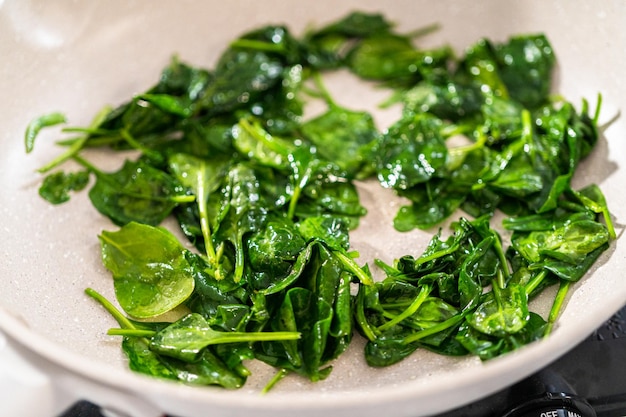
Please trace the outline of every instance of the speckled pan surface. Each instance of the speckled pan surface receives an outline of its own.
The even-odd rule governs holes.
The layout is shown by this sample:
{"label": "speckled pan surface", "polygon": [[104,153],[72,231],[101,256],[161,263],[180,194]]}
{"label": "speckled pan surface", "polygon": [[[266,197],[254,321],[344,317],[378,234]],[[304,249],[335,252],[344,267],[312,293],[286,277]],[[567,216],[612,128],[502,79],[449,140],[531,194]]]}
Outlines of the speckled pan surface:
{"label": "speckled pan surface", "polygon": [[[53,110],[64,112],[72,125],[85,125],[103,104],[117,104],[150,86],[173,53],[196,65],[211,66],[228,41],[245,30],[267,23],[286,23],[298,34],[309,24],[322,24],[353,10],[381,11],[407,30],[439,21],[443,28],[425,41],[432,44],[447,42],[459,51],[484,35],[500,41],[512,34],[543,31],[551,38],[558,60],[557,89],[576,104],[585,96],[594,102],[597,92],[604,94],[603,121],[609,121],[626,108],[626,85],[622,68],[626,67],[626,3],[620,0],[592,1],[372,1],[317,0],[308,2],[268,1],[110,1],[104,2],[0,0],[0,242],[0,329],[46,359],[96,381],[128,391],[172,414],[187,416],[286,416],[301,415],[417,416],[442,411],[473,400],[516,381],[553,360],[578,343],[626,302],[626,249],[621,238],[603,255],[594,271],[578,283],[551,338],[486,364],[470,358],[449,359],[419,351],[401,364],[385,369],[368,369],[362,358],[362,343],[358,339],[336,363],[332,375],[322,383],[312,384],[290,377],[268,396],[257,394],[272,371],[261,365],[253,365],[254,377],[239,392],[183,387],[146,379],[128,372],[117,340],[103,334],[113,324],[110,318],[82,292],[89,285],[112,297],[109,273],[101,266],[97,233],[114,227],[91,208],[84,193],[64,206],[52,207],[36,195],[40,177],[34,170],[54,156],[54,130],[42,134],[33,155],[25,155],[23,141],[24,126],[34,117]],[[379,187],[368,183],[360,190],[370,213],[353,236],[353,247],[361,251],[363,261],[377,257],[388,260],[407,253],[420,254],[430,233],[397,234],[389,222],[398,203]],[[626,125],[620,116],[605,130],[603,139],[575,179],[579,184],[598,183],[606,194],[620,234],[626,221]],[[339,75],[327,82],[341,104],[373,111],[385,94],[369,91]],[[394,113],[376,113],[380,129],[392,123]],[[540,313],[548,308],[540,301],[534,306]]]}

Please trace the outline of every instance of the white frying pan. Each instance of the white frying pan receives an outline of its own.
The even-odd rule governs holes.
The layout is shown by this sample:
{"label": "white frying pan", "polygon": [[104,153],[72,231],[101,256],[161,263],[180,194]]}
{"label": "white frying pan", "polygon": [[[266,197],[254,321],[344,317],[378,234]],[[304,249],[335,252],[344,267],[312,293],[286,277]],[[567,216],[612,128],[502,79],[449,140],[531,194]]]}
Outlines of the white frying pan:
{"label": "white frying pan", "polygon": [[[381,11],[406,31],[437,22],[443,29],[425,40],[429,46],[448,42],[459,51],[484,35],[500,41],[515,33],[546,32],[558,57],[557,89],[576,104],[585,96],[593,104],[598,91],[605,97],[601,121],[608,122],[626,107],[626,28],[626,3],[621,0],[587,1],[430,1],[320,0],[299,3],[277,0],[76,2],[72,1],[0,0],[0,288],[0,403],[17,405],[21,387],[40,390],[20,405],[32,409],[46,405],[58,411],[80,397],[139,416],[157,416],[160,411],[182,416],[348,416],[419,416],[444,411],[485,396],[538,370],[576,345],[626,303],[626,249],[620,237],[602,257],[593,271],[575,286],[551,338],[485,364],[473,358],[450,359],[420,351],[398,365],[383,369],[369,369],[362,360],[362,342],[357,338],[327,380],[314,385],[295,377],[282,381],[270,395],[261,396],[258,392],[273,372],[262,364],[252,364],[254,375],[244,389],[234,392],[210,388],[193,388],[144,378],[128,370],[117,338],[104,335],[113,320],[82,291],[91,286],[113,299],[110,275],[101,265],[97,233],[114,227],[91,207],[83,193],[64,206],[52,207],[36,195],[40,179],[34,170],[55,156],[55,131],[47,131],[39,137],[34,154],[26,156],[22,139],[25,126],[33,117],[52,111],[65,112],[72,125],[87,125],[92,115],[105,104],[117,104],[152,85],[173,53],[197,66],[211,66],[228,41],[244,31],[267,23],[286,23],[298,34],[309,24],[323,24],[354,10]],[[364,261],[378,257],[388,261],[405,253],[420,254],[432,234],[418,232],[406,234],[393,233],[390,220],[398,204],[376,185],[362,187],[363,200],[371,212],[352,238]],[[620,234],[626,219],[626,124],[619,116],[604,132],[604,137],[575,180],[579,185],[598,183],[605,192]],[[387,95],[379,91],[364,93],[360,86],[339,74],[327,82],[340,104],[371,110]],[[381,129],[390,124],[396,114],[376,112]],[[532,306],[539,313],[547,312],[550,294]]]}

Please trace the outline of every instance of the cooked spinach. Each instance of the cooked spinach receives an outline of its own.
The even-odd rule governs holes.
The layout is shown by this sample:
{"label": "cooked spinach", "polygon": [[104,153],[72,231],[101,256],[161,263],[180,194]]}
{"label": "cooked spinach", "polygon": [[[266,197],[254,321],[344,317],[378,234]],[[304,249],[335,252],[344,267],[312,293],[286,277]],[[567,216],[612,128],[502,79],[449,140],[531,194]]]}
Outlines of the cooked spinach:
{"label": "cooked spinach", "polygon": [[70,199],[70,191],[79,191],[83,189],[87,186],[89,179],[89,174],[87,171],[67,172],[59,171],[46,177],[43,182],[39,190],[39,194],[48,201],[53,204],[60,204],[66,202]]}
{"label": "cooked spinach", "polygon": [[116,224],[121,226],[133,221],[153,225],[158,225],[167,217],[178,204],[195,200],[194,196],[186,195],[182,186],[169,174],[156,168],[142,160],[132,161],[127,160],[119,170],[113,173],[104,173],[86,162],[81,158],[74,158],[85,165],[96,175],[96,182],[89,192],[89,197],[93,205],[99,212],[108,217]]}
{"label": "cooked spinach", "polygon": [[25,132],[24,141],[26,152],[31,152],[34,148],[35,140],[41,130],[41,129],[65,123],[66,121],[66,117],[63,113],[55,112],[40,116],[31,121],[27,127]]}
{"label": "cooked spinach", "polygon": [[104,231],[100,236],[103,263],[113,274],[116,296],[123,309],[131,315],[138,318],[155,317],[174,308],[186,300],[191,294],[194,288],[194,281],[190,266],[185,256],[185,250],[175,237],[165,229],[152,227],[141,223],[131,222],[115,232]]}
{"label": "cooked spinach", "polygon": [[[579,111],[564,98],[551,96],[555,52],[544,34],[519,35],[499,43],[480,38],[458,58],[448,45],[426,50],[418,46],[419,38],[437,27],[433,26],[402,34],[381,14],[356,12],[320,28],[311,28],[299,38],[283,25],[268,25],[245,33],[227,46],[212,69],[194,67],[174,57],[153,86],[115,108],[104,108],[87,127],[65,127],[64,132],[79,135],[59,143],[67,150],[39,170],[45,174],[71,159],[85,169],[80,172],[49,172],[40,189],[41,196],[56,204],[69,200],[69,192],[87,187],[91,175],[96,178],[88,193],[94,207],[120,228],[100,233],[102,260],[112,275],[116,298],[124,314],[91,288],[86,291],[116,318],[121,328],[108,331],[123,337],[122,347],[133,371],[192,384],[240,388],[250,373],[243,361],[258,359],[279,369],[266,389],[291,372],[315,381],[324,380],[357,331],[367,340],[363,355],[372,367],[397,363],[421,347],[444,355],[474,354],[484,360],[495,357],[550,334],[571,284],[581,279],[616,237],[606,199],[595,184],[576,190],[571,183],[580,161],[591,153],[598,140],[599,103],[593,116],[586,100]],[[461,210],[466,213],[452,223],[449,237],[439,228],[419,257],[404,255],[389,263],[379,258],[373,261],[386,277],[375,282],[368,264],[359,265],[349,237],[367,211],[359,199],[357,181],[377,181],[409,202],[392,219],[396,230],[431,229]],[[341,107],[324,86],[323,74],[340,69],[391,92],[389,102],[403,105],[400,119],[380,129],[369,112]],[[116,172],[104,172],[89,161],[84,150],[97,147],[136,152]],[[64,114],[54,113],[33,120],[25,134],[26,151],[31,152],[40,129],[66,122]],[[530,311],[530,300],[551,284],[560,286],[547,319]],[[326,109],[313,118],[304,113],[306,100],[321,100]],[[180,236],[160,226],[168,216],[178,221]],[[173,322],[154,322],[166,311],[181,317]],[[491,224],[497,211],[507,214],[501,226]]]}

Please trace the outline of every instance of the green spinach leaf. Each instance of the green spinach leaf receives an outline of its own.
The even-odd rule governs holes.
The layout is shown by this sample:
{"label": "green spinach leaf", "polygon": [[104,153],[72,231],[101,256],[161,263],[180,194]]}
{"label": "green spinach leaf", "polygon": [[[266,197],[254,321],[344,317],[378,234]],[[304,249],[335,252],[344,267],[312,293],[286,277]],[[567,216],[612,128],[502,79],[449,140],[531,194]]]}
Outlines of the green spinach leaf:
{"label": "green spinach leaf", "polygon": [[185,250],[175,237],[164,229],[132,222],[115,232],[103,231],[99,237],[101,242],[103,263],[112,272],[116,296],[122,308],[129,314],[138,318],[154,317],[169,311],[184,302],[191,294],[194,288],[194,280],[185,256]]}

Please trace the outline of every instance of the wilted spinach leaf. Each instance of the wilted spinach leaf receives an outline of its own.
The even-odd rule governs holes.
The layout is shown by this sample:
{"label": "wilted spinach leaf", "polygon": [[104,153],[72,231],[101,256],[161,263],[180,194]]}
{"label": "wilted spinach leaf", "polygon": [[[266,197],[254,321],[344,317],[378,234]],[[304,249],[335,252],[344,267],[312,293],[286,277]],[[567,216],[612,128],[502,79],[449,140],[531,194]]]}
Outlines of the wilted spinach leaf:
{"label": "wilted spinach leaf", "polygon": [[265,221],[267,209],[260,205],[261,199],[259,195],[259,184],[254,172],[250,167],[243,164],[239,164],[231,168],[228,174],[228,184],[226,188],[222,206],[222,212],[216,234],[216,240],[220,242],[230,242],[233,246],[235,253],[233,281],[237,282],[241,280],[244,274],[245,255],[244,236],[259,229]]}
{"label": "wilted spinach leaf", "polygon": [[441,133],[441,120],[425,114],[415,115],[416,116],[405,117],[389,128],[388,132],[384,134],[377,152],[377,160],[378,176],[383,186],[403,190],[409,189],[417,184],[426,182],[432,178],[439,169],[445,166],[447,148]]}
{"label": "wilted spinach leaf", "polygon": [[113,274],[116,296],[123,309],[130,315],[140,318],[154,317],[167,312],[185,301],[191,294],[194,288],[194,281],[185,254],[185,250],[171,233],[163,229],[132,222],[115,232],[103,231],[100,236],[103,263]]}
{"label": "wilted spinach leaf", "polygon": [[152,225],[158,225],[166,218],[179,203],[193,201],[193,196],[186,195],[182,186],[168,174],[148,164],[141,160],[136,161],[126,161],[121,169],[113,173],[105,173],[93,169],[96,175],[96,182],[89,192],[89,196],[93,204],[100,212],[108,217],[117,225],[123,225],[134,221]]}
{"label": "wilted spinach leaf", "polygon": [[68,173],[60,171],[49,175],[45,178],[39,189],[39,194],[48,201],[53,204],[60,204],[69,201],[70,197],[69,191],[79,191],[83,189],[87,186],[89,179],[89,175],[88,171],[81,171],[73,173]]}
{"label": "wilted spinach leaf", "polygon": [[344,170],[349,178],[368,178],[373,172],[372,155],[373,149],[377,142],[379,135],[372,117],[369,113],[353,111],[336,106],[332,106],[328,111],[319,116],[304,123],[301,128],[302,133],[316,148],[319,155],[323,158],[336,164],[340,169]]}
{"label": "wilted spinach leaf", "polygon": [[543,33],[538,35],[514,36],[508,42],[496,46],[495,51],[499,66],[499,73],[507,88],[511,98],[521,103],[529,108],[533,108],[543,103],[547,98],[550,92],[552,71],[555,61],[554,51]]}

